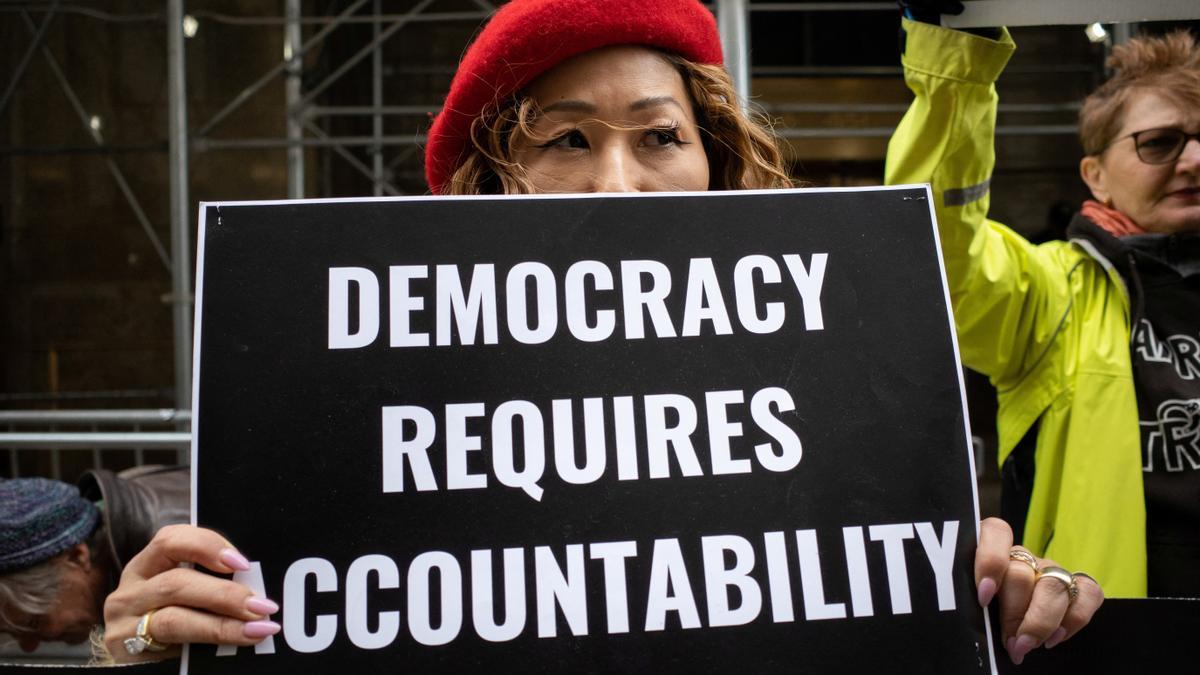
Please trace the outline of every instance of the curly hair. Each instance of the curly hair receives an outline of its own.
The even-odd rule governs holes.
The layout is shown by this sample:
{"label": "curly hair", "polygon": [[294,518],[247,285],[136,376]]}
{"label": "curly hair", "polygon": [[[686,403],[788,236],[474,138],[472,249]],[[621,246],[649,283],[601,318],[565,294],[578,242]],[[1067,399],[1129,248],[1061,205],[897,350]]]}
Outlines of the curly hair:
{"label": "curly hair", "polygon": [[[768,120],[761,115],[749,116],[741,109],[730,77],[723,67],[694,63],[674,54],[657,52],[677,69],[690,97],[709,165],[710,190],[777,188],[795,186],[785,166],[782,153]],[[537,104],[530,98],[519,93],[507,101],[491,106],[472,122],[470,151],[447,183],[445,194],[455,195],[486,194],[527,194],[536,192],[523,167],[514,158],[514,150],[520,140],[533,137],[531,126],[539,112]]]}
{"label": "curly hair", "polygon": [[1159,37],[1141,37],[1114,48],[1106,64],[1116,72],[1112,77],[1086,98],[1079,114],[1080,139],[1086,155],[1096,155],[1104,151],[1115,139],[1125,122],[1125,114],[1130,101],[1138,91],[1150,91],[1183,110],[1200,110],[1200,50],[1193,35],[1181,30]]}

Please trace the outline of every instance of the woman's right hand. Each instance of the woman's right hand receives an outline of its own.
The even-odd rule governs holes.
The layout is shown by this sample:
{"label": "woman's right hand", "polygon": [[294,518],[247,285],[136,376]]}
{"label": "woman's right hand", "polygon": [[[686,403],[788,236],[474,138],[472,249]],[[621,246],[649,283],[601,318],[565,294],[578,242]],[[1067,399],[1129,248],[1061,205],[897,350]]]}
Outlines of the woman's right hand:
{"label": "woman's right hand", "polygon": [[[104,645],[117,662],[154,660],[177,656],[184,642],[249,646],[279,632],[280,625],[266,618],[279,610],[276,603],[257,596],[246,586],[184,566],[191,563],[220,574],[249,570],[249,562],[225,538],[213,531],[188,525],[172,525],[161,529],[147,546],[125,566],[118,587],[107,597],[104,607]],[[154,611],[146,632],[157,642],[168,648],[163,651],[146,650],[134,655],[127,649],[125,641],[136,636],[138,623],[145,614]]]}
{"label": "woman's right hand", "polygon": [[1043,575],[1038,571],[1057,567],[1053,561],[1035,556],[1021,546],[1014,546],[1012,528],[998,517],[981,520],[979,542],[975,557],[975,575],[980,605],[986,607],[994,597],[999,601],[1001,639],[1014,665],[1020,665],[1028,653],[1039,646],[1053,647],[1069,639],[1088,624],[1105,599],[1103,591],[1095,580],[1085,574],[1070,575],[1070,583],[1055,576],[1051,581],[1039,582]]}

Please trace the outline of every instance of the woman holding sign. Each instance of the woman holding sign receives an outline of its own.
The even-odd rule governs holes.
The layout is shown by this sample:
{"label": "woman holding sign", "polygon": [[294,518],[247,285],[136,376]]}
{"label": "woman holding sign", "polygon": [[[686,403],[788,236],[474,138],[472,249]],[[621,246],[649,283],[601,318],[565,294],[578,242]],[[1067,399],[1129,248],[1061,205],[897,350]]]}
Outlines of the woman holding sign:
{"label": "woman holding sign", "polygon": [[[434,194],[502,194],[564,192],[692,191],[776,188],[792,185],[770,132],[744,114],[723,67],[719,40],[712,14],[695,0],[516,0],[500,9],[463,58],[443,110],[430,132],[426,157],[427,177]],[[262,638],[248,633],[245,612],[246,592],[240,585],[192,571],[172,570],[175,582],[190,574],[204,593],[190,592],[186,583],[161,584],[156,573],[185,560],[227,574],[243,562],[228,542],[210,531],[193,528],[171,530],[153,542],[106,606],[106,643],[123,658],[123,641],[136,634],[170,645],[188,642],[251,644]],[[1098,587],[1087,578],[1076,580],[1049,561],[1024,554],[1011,557],[1012,531],[1002,520],[983,521],[974,570],[981,606],[999,600],[1011,654],[1017,662],[1035,645],[1061,643],[1086,624],[1103,599]]]}
{"label": "woman holding sign", "polygon": [[890,143],[887,170],[888,183],[932,182],[964,364],[988,375],[999,392],[998,426],[1004,481],[1004,514],[1029,550],[1094,574],[1110,595],[1125,596],[1200,596],[1200,455],[1200,180],[1200,48],[1188,33],[1139,38],[1114,48],[1108,64],[1115,75],[1086,99],[1080,113],[1080,136],[1085,154],[1079,170],[1095,199],[1085,202],[1067,231],[1068,240],[1034,246],[1004,226],[987,219],[997,96],[993,85],[1016,46],[1005,30],[985,36],[939,28],[936,9],[958,3],[924,2],[935,10],[903,23],[906,35],[905,74],[918,97]]}

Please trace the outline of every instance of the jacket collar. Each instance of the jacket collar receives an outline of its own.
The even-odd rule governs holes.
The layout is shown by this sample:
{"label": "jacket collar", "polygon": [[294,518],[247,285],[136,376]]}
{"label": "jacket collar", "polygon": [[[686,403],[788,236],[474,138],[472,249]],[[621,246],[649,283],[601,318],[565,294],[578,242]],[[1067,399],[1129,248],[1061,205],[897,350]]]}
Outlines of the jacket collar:
{"label": "jacket collar", "polygon": [[1114,268],[1127,282],[1134,275],[1138,275],[1143,283],[1154,285],[1174,283],[1186,278],[1200,276],[1200,233],[1154,234],[1132,235],[1118,238],[1103,229],[1081,214],[1075,214],[1067,230],[1068,238],[1082,247],[1107,268]]}

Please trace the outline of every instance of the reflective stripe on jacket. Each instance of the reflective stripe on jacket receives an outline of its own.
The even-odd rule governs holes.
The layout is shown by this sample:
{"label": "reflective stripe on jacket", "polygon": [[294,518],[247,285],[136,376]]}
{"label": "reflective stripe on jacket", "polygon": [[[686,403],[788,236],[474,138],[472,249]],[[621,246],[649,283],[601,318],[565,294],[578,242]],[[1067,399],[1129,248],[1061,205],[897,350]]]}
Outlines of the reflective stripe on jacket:
{"label": "reflective stripe on jacket", "polygon": [[1109,597],[1144,597],[1146,593],[1145,507],[1137,410],[1130,357],[1129,299],[1121,278],[1101,256],[1094,257],[1080,244],[1057,241],[1035,246],[1002,224],[987,219],[997,100],[994,83],[1016,47],[1006,30],[998,41],[905,19],[906,48],[903,60],[906,81],[916,98],[891,139],[887,153],[886,183],[931,183],[963,364],[988,376],[998,392],[999,454],[1001,465],[1024,434],[1037,422],[1036,470],[1022,544],[1070,570],[1083,570],[1097,579]]}

